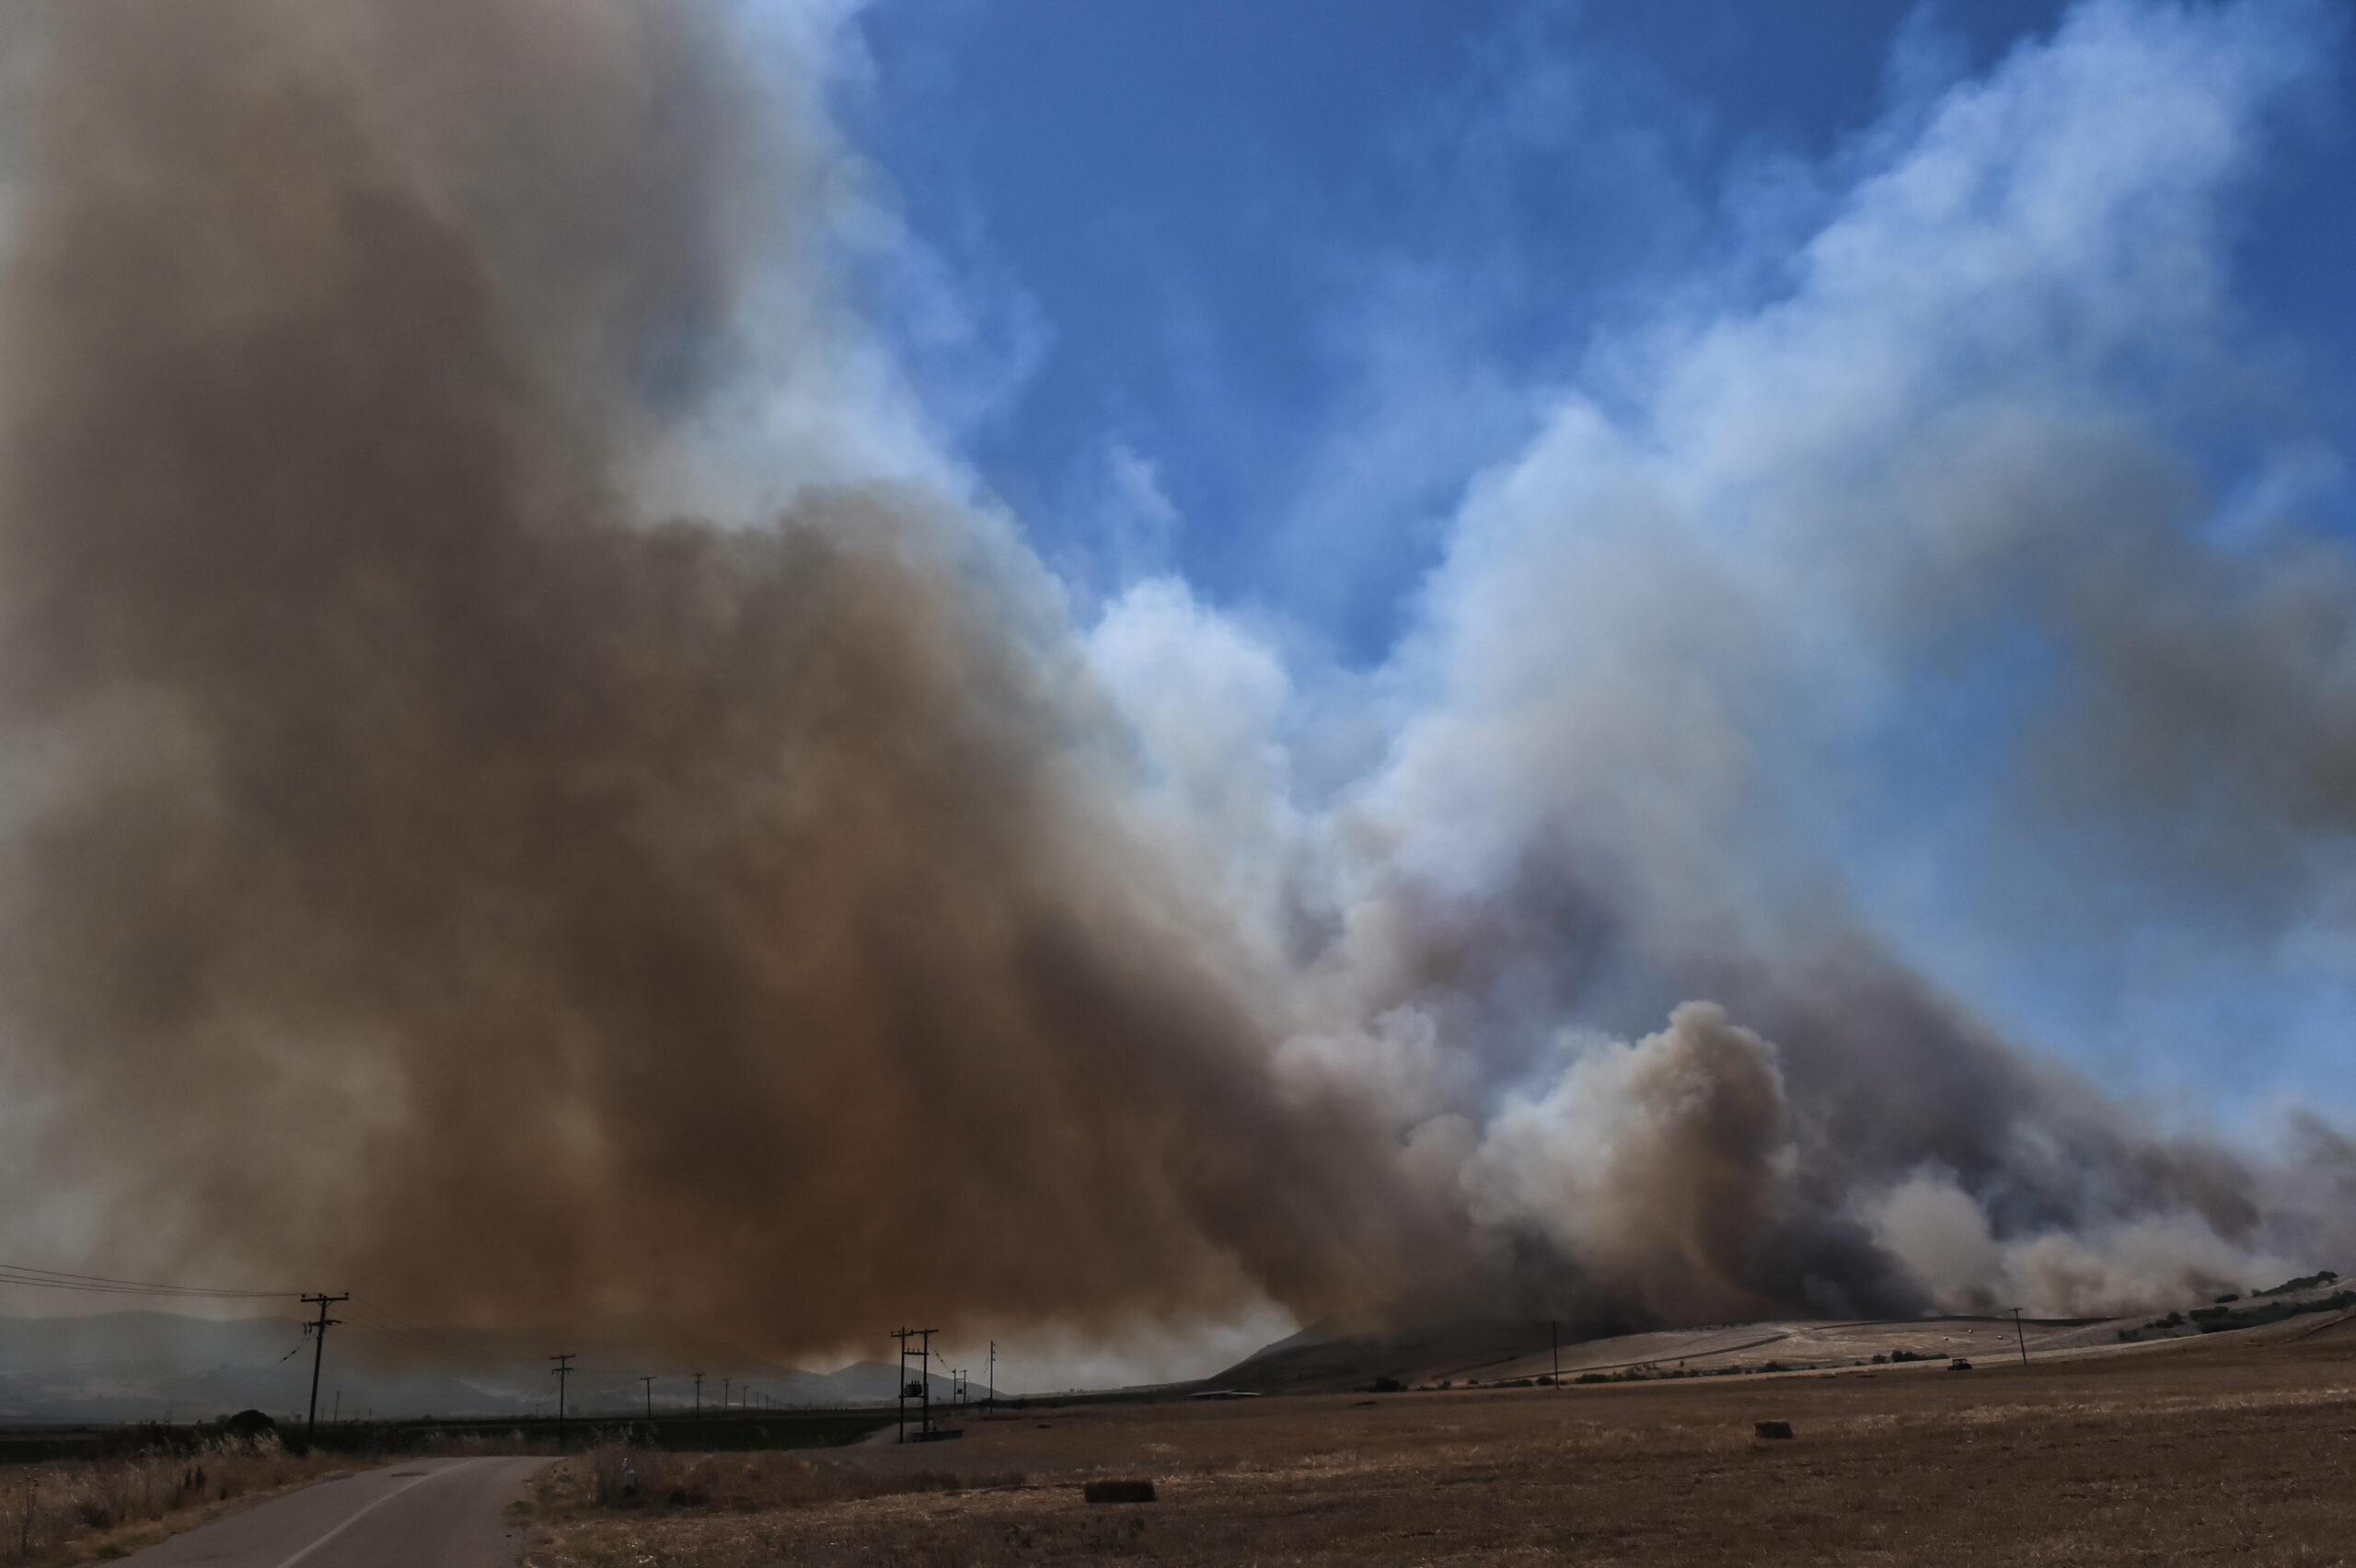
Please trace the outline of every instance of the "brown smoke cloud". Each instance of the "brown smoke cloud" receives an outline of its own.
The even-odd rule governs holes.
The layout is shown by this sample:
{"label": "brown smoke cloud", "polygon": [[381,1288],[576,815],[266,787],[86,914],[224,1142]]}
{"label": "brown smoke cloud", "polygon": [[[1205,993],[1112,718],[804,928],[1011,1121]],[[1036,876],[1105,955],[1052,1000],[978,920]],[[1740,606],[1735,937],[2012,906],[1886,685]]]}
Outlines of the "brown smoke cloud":
{"label": "brown smoke cloud", "polygon": [[728,63],[729,38],[689,8],[521,0],[387,7],[236,0],[197,7],[59,5],[29,39],[0,329],[9,348],[0,466],[6,635],[0,714],[23,754],[5,865],[9,1066],[40,1096],[40,1180],[81,1197],[102,1257],[361,1289],[445,1320],[558,1322],[634,1317],[792,1348],[872,1339],[893,1319],[1009,1316],[1083,1325],[1210,1314],[1269,1297],[1304,1313],[1389,1286],[1410,1212],[1357,1112],[1277,1090],[1253,1003],[1198,897],[1133,842],[1103,785],[1124,764],[1064,655],[1044,594],[935,502],[879,488],[815,492],[755,526],[639,515],[631,466],[665,422],[726,381],[737,292],[794,248],[809,153]]}

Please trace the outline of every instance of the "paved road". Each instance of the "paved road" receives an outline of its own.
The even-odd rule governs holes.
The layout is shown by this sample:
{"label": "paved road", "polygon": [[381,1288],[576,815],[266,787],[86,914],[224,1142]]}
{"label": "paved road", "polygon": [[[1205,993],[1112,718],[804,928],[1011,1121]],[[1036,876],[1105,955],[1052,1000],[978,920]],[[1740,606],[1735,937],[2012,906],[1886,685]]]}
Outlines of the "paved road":
{"label": "paved road", "polygon": [[529,1457],[420,1460],[328,1481],[253,1505],[121,1560],[143,1568],[514,1568],[525,1544],[525,1528],[507,1515],[507,1505],[521,1496],[525,1479],[549,1460]]}

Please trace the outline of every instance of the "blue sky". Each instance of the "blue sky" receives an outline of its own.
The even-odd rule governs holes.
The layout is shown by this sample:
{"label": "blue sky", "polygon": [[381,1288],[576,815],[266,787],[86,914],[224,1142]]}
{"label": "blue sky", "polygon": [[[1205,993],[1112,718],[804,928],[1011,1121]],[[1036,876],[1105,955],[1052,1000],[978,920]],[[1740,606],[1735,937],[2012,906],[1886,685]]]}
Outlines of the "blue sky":
{"label": "blue sky", "polygon": [[[2046,0],[1939,7],[1881,1],[1807,8],[1505,3],[1151,6],[911,0],[866,13],[874,88],[853,104],[855,139],[890,171],[914,230],[954,271],[973,317],[956,342],[908,333],[907,359],[929,373],[979,469],[1053,550],[1092,548],[1103,527],[1109,448],[1143,457],[1180,516],[1172,563],[1221,599],[1269,599],[1313,623],[1355,661],[1378,658],[1399,628],[1399,601],[1430,561],[1433,525],[1475,468],[1518,445],[1512,390],[1570,366],[1600,323],[1747,242],[1752,225],[1804,221],[1808,198],[1912,75],[1944,78],[1985,69],[2021,38],[2050,28],[2062,7]],[[2246,301],[2329,369],[2347,363],[2356,327],[2339,271],[2356,246],[2356,217],[2336,195],[2356,166],[2337,96],[2287,128],[2277,161],[2247,193]],[[1459,424],[1385,483],[1336,498],[1331,449],[1405,418],[1429,432],[1434,403],[1456,402]],[[976,380],[998,395],[974,409]]]}
{"label": "blue sky", "polygon": [[[1072,591],[1079,619],[1118,618],[1138,582],[1174,583],[1188,613],[1267,650],[1290,789],[1374,765],[1320,766],[1336,691],[1447,707],[1436,599],[1460,579],[1482,488],[1538,459],[1570,406],[1657,433],[1664,338],[1776,313],[1806,286],[1815,243],[1933,124],[2076,23],[2096,82],[2121,38],[2186,36],[2265,79],[2224,109],[2247,146],[2173,202],[2199,211],[2191,249],[2221,273],[2189,316],[2112,333],[2085,386],[2200,490],[2176,527],[2212,542],[2286,525],[2343,536],[2356,306],[2343,277],[2356,238],[2346,18],[2330,5],[1849,4],[1802,7],[1585,3],[1104,5],[1077,0],[879,0],[855,24],[863,63],[837,110],[914,240],[869,302],[934,424]],[[2092,815],[2052,809],[2038,745],[2073,673],[2032,617],[1999,613],[1959,627],[1945,652],[1911,651],[1892,686],[1776,751],[1736,817],[1781,845],[1743,874],[1786,895],[1794,859],[1920,967],[2005,1028],[2177,1109],[2252,1117],[2288,1100],[2356,1112],[2342,1023],[2356,992],[2343,917],[2331,911],[2339,830],[2302,839],[2293,859],[2216,870],[2213,820],[2127,803]],[[2125,277],[2174,299],[2132,260],[2171,219],[2122,202],[2113,226]],[[2107,282],[2090,269],[2056,293],[2055,310],[2099,315]],[[2009,366],[2005,398],[2060,373]],[[1359,745],[1413,753],[1395,724]],[[2263,790],[2217,809],[2264,813]]]}

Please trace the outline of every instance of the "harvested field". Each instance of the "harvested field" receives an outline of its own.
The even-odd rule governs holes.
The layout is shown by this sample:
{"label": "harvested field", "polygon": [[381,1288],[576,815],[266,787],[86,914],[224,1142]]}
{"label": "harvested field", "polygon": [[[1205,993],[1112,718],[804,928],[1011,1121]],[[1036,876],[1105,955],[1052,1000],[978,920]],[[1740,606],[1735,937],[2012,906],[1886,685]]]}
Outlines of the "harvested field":
{"label": "harvested field", "polygon": [[[2346,1478],[2356,1458],[2356,1338],[2326,1334],[2291,1342],[2222,1336],[2164,1352],[1949,1373],[1937,1367],[1605,1387],[1288,1398],[1030,1411],[974,1423],[957,1444],[725,1458],[729,1479],[703,1503],[596,1505],[593,1462],[571,1458],[544,1480],[537,1568],[880,1562],[931,1564],[1109,1560],[1337,1563],[1497,1561],[1677,1563],[2340,1562],[2350,1557]],[[1159,1501],[1128,1506],[1085,1504],[1083,1483],[1115,1477],[1151,1478]],[[1788,1421],[1791,1441],[1758,1439],[1756,1422]]]}

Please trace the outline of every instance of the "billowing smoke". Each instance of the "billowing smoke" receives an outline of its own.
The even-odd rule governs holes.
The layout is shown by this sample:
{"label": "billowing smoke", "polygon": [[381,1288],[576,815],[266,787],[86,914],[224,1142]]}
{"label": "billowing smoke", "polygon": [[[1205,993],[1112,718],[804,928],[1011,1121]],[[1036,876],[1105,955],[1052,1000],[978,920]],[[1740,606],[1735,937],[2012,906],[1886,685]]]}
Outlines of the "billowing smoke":
{"label": "billowing smoke", "polygon": [[727,389],[738,301],[816,248],[759,204],[814,179],[790,114],[754,103],[720,28],[633,3],[340,6],[294,0],[188,8],[53,6],[29,40],[6,288],[6,717],[14,748],[6,972],[12,1078],[37,1096],[40,1181],[78,1199],[110,1258],[345,1283],[447,1319],[540,1322],[627,1316],[792,1346],[871,1340],[889,1318],[977,1310],[1054,1320],[1213,1314],[1270,1297],[1303,1310],[1391,1285],[1410,1209],[1356,1111],[1277,1090],[1262,1043],[1274,1028],[1201,894],[1121,823],[1110,719],[1087,696],[1045,583],[970,515],[884,484],[805,489],[779,514],[728,526],[641,511],[640,455]]}
{"label": "billowing smoke", "polygon": [[[789,1350],[870,1341],[890,1320],[1040,1323],[1107,1335],[1276,1306],[1299,1319],[1459,1278],[1610,1323],[1997,1304],[2093,1310],[2345,1249],[2350,1145],[2319,1123],[2280,1156],[2154,1130],[2086,1083],[2015,1050],[1903,963],[1818,854],[1844,758],[1943,670],[2026,645],[1994,831],[2072,833],[2089,810],[2154,852],[2119,861],[2144,882],[2271,874],[2292,900],[2351,807],[2346,552],[2291,533],[2219,548],[2161,398],[2224,340],[2218,206],[2300,63],[2253,16],[2103,7],[1931,106],[1819,228],[1771,306],[1652,322],[1520,460],[1476,484],[1378,702],[1340,714],[1256,639],[1167,580],[1138,584],[1086,629],[1006,520],[970,502],[863,336],[845,274],[860,175],[825,128],[823,43],[793,34],[751,75],[740,14],[601,0],[223,0],[199,7],[41,6],[9,29],[0,297],[1,1014],[27,1192],[8,1241],[142,1267],[352,1286],[453,1322],[645,1320]],[[1352,724],[1380,760],[1314,788],[1300,759]]]}
{"label": "billowing smoke", "polygon": [[[2281,952],[2344,944],[2355,577],[2344,539],[2285,509],[2303,455],[2281,350],[2248,340],[2229,287],[2238,190],[2287,105],[2313,89],[2338,23],[2312,8],[2095,4],[1989,73],[1900,101],[1851,156],[1800,246],[1748,264],[1775,280],[1763,294],[1703,278],[1600,344],[1580,386],[1549,393],[1540,437],[1470,489],[1409,636],[1374,686],[1380,758],[1307,813],[1281,787],[1353,720],[1312,684],[1268,697],[1228,625],[1167,582],[1133,592],[1096,633],[1097,660],[1175,779],[1175,815],[1299,873],[1264,892],[1260,919],[1325,1012],[1280,1058],[1303,1081],[1369,1085],[1409,1135],[1409,1169],[1468,1212],[1486,1251],[1603,1322],[1996,1307],[2116,1311],[2349,1253],[2348,1144],[2311,1122],[2233,1147],[2183,1118],[2149,1115],[2007,1043],[1961,998],[1916,973],[1864,882],[1949,878],[1928,905],[2023,933],[2010,973],[2075,960],[2038,946],[2061,926],[2075,950],[2105,951],[2162,910]],[[2279,418],[2281,467],[2226,495],[2191,455]],[[1967,880],[1916,837],[1982,842],[1989,875]],[[1217,787],[1254,772],[1278,781],[1256,813]],[[1207,671],[1190,706],[1165,674],[1192,661]],[[1914,813],[1876,796],[1898,776]]]}

